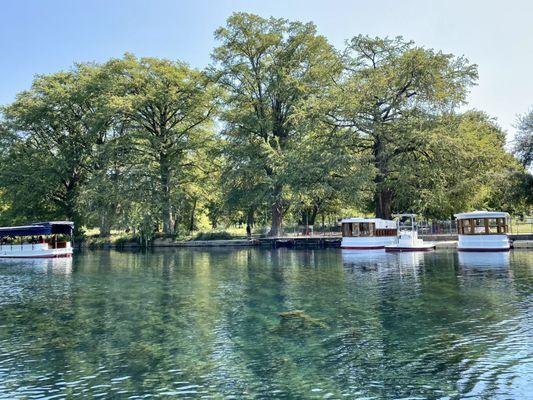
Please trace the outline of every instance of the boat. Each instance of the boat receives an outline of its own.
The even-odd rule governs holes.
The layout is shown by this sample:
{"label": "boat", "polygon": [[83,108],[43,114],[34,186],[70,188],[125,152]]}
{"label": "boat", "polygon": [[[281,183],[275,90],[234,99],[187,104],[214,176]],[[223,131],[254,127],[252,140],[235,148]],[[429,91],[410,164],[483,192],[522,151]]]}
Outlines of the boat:
{"label": "boat", "polygon": [[475,211],[471,212],[455,214],[457,222],[458,238],[458,251],[470,251],[474,252],[489,251],[509,251],[511,246],[508,236],[510,215],[506,212],[494,211]]}
{"label": "boat", "polygon": [[51,221],[35,223],[27,226],[0,227],[0,258],[46,258],[71,257],[73,252],[71,243],[74,224],[69,221]]}
{"label": "boat", "polygon": [[394,217],[397,218],[398,223],[397,237],[398,239],[396,243],[385,246],[385,251],[395,251],[399,252],[414,251],[428,251],[436,248],[435,242],[426,242],[419,238],[418,237],[416,222],[416,214],[395,214]]}
{"label": "boat", "polygon": [[342,235],[341,248],[346,249],[369,250],[378,249],[382,249],[387,245],[396,243],[396,235],[397,229],[396,222],[391,220],[386,220],[378,218],[348,218],[340,220]]}

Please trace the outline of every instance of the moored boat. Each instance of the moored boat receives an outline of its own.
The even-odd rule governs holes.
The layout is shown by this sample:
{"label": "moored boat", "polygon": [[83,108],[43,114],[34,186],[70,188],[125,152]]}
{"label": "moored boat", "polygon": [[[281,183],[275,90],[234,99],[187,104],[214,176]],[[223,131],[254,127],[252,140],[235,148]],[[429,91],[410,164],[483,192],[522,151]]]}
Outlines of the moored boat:
{"label": "moored boat", "polygon": [[342,237],[341,248],[361,250],[382,249],[387,245],[396,243],[396,235],[397,229],[396,222],[391,220],[385,220],[378,218],[347,218],[340,221],[342,229]]}
{"label": "moored boat", "polygon": [[68,257],[72,256],[73,251],[71,243],[73,228],[73,223],[68,221],[52,221],[37,223],[25,226],[3,227],[0,228],[0,258],[45,258]]}
{"label": "moored boat", "polygon": [[396,214],[395,216],[398,220],[397,224],[398,228],[397,234],[398,238],[397,243],[385,246],[385,251],[395,251],[399,252],[414,251],[428,251],[434,249],[436,246],[435,242],[426,242],[419,238],[418,237],[416,222],[416,214]]}
{"label": "moored boat", "polygon": [[506,251],[510,250],[510,242],[508,236],[510,215],[506,212],[482,211],[475,211],[473,212],[454,214],[457,220],[458,238],[458,244],[457,249],[460,251],[471,251],[475,252],[486,251]]}

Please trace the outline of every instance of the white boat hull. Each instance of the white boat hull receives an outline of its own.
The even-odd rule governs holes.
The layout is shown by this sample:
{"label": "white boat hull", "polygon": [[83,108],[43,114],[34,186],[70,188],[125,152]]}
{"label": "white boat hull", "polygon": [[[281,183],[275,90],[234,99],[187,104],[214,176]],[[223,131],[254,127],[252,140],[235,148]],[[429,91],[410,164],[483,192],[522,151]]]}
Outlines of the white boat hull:
{"label": "white boat hull", "polygon": [[360,250],[366,250],[381,249],[385,248],[385,246],[393,244],[397,241],[395,236],[380,236],[378,237],[343,237],[341,244],[341,248],[345,249]]}
{"label": "white boat hull", "polygon": [[415,251],[427,251],[435,249],[436,246],[435,243],[429,242],[427,243],[421,244],[414,246],[405,246],[395,245],[385,246],[385,250],[388,251],[396,251],[400,252]]}
{"label": "white boat hull", "polygon": [[398,243],[386,246],[385,245],[385,250],[388,251],[407,252],[405,251],[428,251],[434,249],[437,245],[433,242],[425,242],[421,239],[419,239],[416,231],[401,231],[398,237]]}
{"label": "white boat hull", "polygon": [[66,242],[65,247],[59,248],[50,248],[48,244],[45,243],[41,244],[5,245],[0,245],[0,258],[50,258],[71,257],[73,252],[70,242]]}
{"label": "white boat hull", "polygon": [[510,250],[510,243],[506,234],[495,234],[485,235],[478,234],[474,235],[459,235],[457,251],[470,251],[474,252],[495,251],[506,251]]}

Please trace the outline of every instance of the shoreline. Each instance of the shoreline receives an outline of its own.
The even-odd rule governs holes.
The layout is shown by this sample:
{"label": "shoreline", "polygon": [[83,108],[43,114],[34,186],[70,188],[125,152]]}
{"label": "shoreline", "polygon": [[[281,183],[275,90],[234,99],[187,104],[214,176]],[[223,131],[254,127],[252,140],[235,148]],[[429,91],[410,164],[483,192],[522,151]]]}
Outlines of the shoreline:
{"label": "shoreline", "polygon": [[[297,236],[293,237],[281,237],[245,239],[205,240],[177,241],[173,241],[169,239],[155,239],[147,248],[176,248],[199,247],[250,247],[277,248],[281,247],[298,248],[309,248],[313,249],[322,248],[340,248],[341,238],[337,236],[333,237],[321,236]],[[457,248],[457,235],[420,235],[423,240],[436,242],[436,248]],[[142,246],[135,242],[130,242],[117,244],[109,242],[100,244],[88,243],[81,243],[80,248],[99,249],[132,249],[141,248]],[[533,234],[515,234],[508,237],[514,241],[514,248],[518,248],[533,249]]]}

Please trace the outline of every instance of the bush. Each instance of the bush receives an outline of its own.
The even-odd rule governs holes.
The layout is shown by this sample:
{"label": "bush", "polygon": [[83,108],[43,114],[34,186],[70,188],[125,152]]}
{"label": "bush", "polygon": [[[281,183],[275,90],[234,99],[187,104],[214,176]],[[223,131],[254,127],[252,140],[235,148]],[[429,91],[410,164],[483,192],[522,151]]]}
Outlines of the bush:
{"label": "bush", "polygon": [[131,235],[127,235],[129,236],[123,236],[119,237],[114,240],[114,244],[117,246],[123,246],[127,244],[135,243],[139,243],[139,237]]}
{"label": "bush", "polygon": [[230,233],[225,231],[210,231],[208,232],[200,232],[192,239],[195,240],[228,240],[236,238]]}

